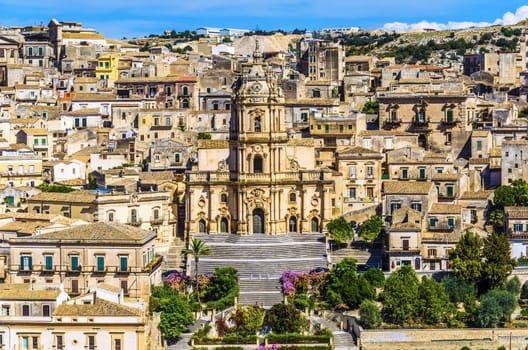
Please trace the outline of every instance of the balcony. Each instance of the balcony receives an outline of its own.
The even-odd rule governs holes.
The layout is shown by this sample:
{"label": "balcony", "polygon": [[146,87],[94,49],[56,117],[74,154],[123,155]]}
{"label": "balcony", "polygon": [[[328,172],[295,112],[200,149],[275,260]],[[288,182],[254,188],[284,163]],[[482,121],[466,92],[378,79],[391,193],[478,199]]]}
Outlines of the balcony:
{"label": "balcony", "polygon": [[508,237],[511,239],[517,239],[524,240],[528,240],[528,231],[516,231],[512,229],[508,229]]}
{"label": "balcony", "polygon": [[428,227],[429,231],[450,232],[454,231],[455,227],[455,224],[450,224],[442,222],[438,223],[438,222],[434,224],[436,225],[431,225],[430,223]]}
{"label": "balcony", "polygon": [[142,220],[140,219],[132,219],[126,224],[133,226],[141,226],[142,224]]}
{"label": "balcony", "polygon": [[442,126],[446,127],[447,128],[455,127],[460,121],[459,119],[455,119],[451,118],[452,119],[443,119],[441,122]]}
{"label": "balcony", "polygon": [[163,218],[151,218],[150,221],[151,225],[159,225],[163,224]]}
{"label": "balcony", "polygon": [[401,126],[401,120],[399,119],[390,119],[392,120],[387,120],[383,122],[383,128],[386,130],[395,129]]}
{"label": "balcony", "polygon": [[408,129],[410,130],[408,131],[418,131],[416,132],[423,131],[429,131],[429,125],[430,121],[428,117],[427,119],[413,119]]}

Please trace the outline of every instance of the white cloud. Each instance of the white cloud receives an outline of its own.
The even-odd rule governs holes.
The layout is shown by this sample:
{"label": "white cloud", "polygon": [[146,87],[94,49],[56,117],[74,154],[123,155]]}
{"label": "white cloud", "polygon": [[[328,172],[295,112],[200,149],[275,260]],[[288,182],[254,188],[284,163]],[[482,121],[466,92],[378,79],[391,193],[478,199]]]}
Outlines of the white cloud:
{"label": "white cloud", "polygon": [[415,23],[410,24],[401,22],[394,22],[386,23],[382,28],[388,31],[405,32],[418,29],[433,29],[438,30],[461,29],[472,27],[484,27],[494,25],[508,25],[515,24],[527,18],[528,18],[528,6],[525,5],[518,8],[515,13],[507,12],[500,18],[496,19],[493,23],[487,22],[478,22],[464,21],[460,22],[450,21],[447,23],[430,22],[425,20]]}

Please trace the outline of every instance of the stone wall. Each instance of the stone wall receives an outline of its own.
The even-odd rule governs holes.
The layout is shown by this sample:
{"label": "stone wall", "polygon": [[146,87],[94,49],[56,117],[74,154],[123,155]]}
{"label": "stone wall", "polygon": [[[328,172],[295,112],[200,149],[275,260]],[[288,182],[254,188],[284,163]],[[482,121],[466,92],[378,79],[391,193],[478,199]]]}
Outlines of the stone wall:
{"label": "stone wall", "polygon": [[362,330],[360,336],[359,342],[362,350],[455,350],[460,350],[462,347],[467,346],[472,349],[496,349],[502,345],[509,348],[511,338],[511,349],[524,349],[528,341],[528,329],[396,329],[392,330]]}

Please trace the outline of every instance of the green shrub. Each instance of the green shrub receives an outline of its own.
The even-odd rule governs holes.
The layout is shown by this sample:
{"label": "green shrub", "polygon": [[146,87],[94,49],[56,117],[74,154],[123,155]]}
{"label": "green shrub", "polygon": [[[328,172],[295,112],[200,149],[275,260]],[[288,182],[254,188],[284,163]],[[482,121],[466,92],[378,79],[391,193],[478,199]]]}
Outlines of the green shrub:
{"label": "green shrub", "polygon": [[285,344],[303,344],[324,343],[328,343],[331,337],[331,336],[327,334],[319,335],[303,335],[296,333],[290,333],[282,334],[270,333],[267,337],[268,343]]}
{"label": "green shrub", "polygon": [[212,328],[213,327],[209,324],[207,324],[202,327],[203,328],[198,329],[195,333],[196,336],[201,338],[203,337],[207,337],[207,336]]}

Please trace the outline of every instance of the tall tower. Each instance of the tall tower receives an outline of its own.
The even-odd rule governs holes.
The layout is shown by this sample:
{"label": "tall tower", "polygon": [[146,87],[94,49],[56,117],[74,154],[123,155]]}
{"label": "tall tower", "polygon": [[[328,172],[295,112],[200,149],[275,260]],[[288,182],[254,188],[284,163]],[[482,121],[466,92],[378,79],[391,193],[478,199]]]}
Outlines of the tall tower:
{"label": "tall tower", "polygon": [[238,231],[246,233],[278,233],[280,230],[277,224],[279,220],[276,203],[279,199],[277,189],[278,176],[286,170],[286,149],[288,142],[288,135],[285,126],[285,120],[284,99],[275,77],[264,65],[257,38],[255,51],[253,55],[253,63],[248,74],[240,78],[235,85],[230,135],[230,178],[237,183],[235,217],[238,224]]}
{"label": "tall tower", "polygon": [[[204,140],[198,150],[198,169],[187,173],[186,202],[186,230],[188,234],[202,233],[271,234],[321,232],[331,217],[331,195],[334,185],[330,170],[315,169],[315,154],[313,140],[296,138],[294,132],[286,130],[284,99],[276,77],[264,64],[257,39],[252,65],[248,72],[239,78],[234,86],[229,141],[221,148],[221,142],[214,140]],[[216,163],[219,169],[213,170]]]}

